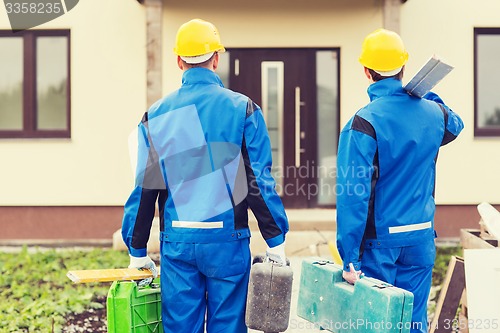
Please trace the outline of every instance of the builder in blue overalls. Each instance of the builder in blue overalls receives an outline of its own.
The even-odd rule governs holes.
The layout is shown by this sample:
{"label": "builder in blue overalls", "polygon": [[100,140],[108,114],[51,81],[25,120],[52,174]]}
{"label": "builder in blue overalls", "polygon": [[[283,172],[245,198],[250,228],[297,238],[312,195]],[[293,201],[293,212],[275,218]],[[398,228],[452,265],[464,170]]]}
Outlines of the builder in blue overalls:
{"label": "builder in blue overalls", "polygon": [[337,180],[339,191],[337,199],[337,244],[344,263],[344,279],[354,284],[362,272],[367,276],[377,278],[412,292],[415,296],[411,332],[427,332],[427,302],[431,285],[432,270],[435,258],[434,229],[435,202],[434,197],[436,164],[439,148],[455,139],[464,127],[462,121],[435,93],[429,93],[422,99],[410,95],[403,89],[401,80],[408,56],[400,36],[391,31],[380,29],[368,35],[364,41],[360,58],[366,76],[370,82],[368,93],[371,102],[356,113],[341,131],[338,150]]}
{"label": "builder in blue overalls", "polygon": [[192,333],[204,332],[206,318],[206,331],[234,333],[247,332],[244,318],[250,266],[248,208],[252,209],[268,247],[267,256],[283,266],[286,262],[284,247],[288,221],[281,201],[275,190],[275,182],[271,175],[271,149],[268,134],[261,109],[247,97],[224,88],[219,77],[215,73],[219,59],[218,52],[224,52],[217,29],[210,23],[197,18],[182,25],[177,32],[175,50],[178,66],[183,72],[182,87],[152,105],[139,124],[138,137],[139,141],[136,186],[125,206],[122,234],[130,254],[130,267],[144,267],[155,270],[154,264],[147,254],[147,243],[157,201],[160,215],[161,241],[161,269],[162,319],[165,333]]}

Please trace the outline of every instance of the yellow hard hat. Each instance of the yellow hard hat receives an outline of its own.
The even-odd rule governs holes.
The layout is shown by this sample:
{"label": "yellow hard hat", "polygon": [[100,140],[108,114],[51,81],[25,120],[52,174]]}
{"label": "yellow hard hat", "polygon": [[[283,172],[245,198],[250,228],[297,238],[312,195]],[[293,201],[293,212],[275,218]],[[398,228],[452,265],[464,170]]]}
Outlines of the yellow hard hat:
{"label": "yellow hard hat", "polygon": [[177,33],[175,42],[174,53],[190,63],[199,63],[208,60],[214,52],[224,52],[225,50],[221,42],[217,28],[212,23],[199,19],[194,19],[182,24]]}
{"label": "yellow hard hat", "polygon": [[377,29],[365,38],[362,46],[362,50],[359,61],[364,67],[371,69],[383,75],[389,76],[397,74],[402,67],[407,61],[409,57],[401,38],[397,33],[384,29]]}

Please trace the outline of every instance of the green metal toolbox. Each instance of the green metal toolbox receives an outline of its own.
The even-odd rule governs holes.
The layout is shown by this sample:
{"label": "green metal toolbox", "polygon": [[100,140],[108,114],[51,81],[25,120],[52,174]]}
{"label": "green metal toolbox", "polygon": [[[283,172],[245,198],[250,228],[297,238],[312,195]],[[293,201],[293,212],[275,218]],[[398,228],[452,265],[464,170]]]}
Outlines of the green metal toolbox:
{"label": "green metal toolbox", "polygon": [[413,294],[407,291],[373,278],[363,277],[353,286],[344,281],[342,277],[342,267],[331,262],[320,258],[305,258],[302,263],[302,267],[298,299],[297,315],[313,323],[319,328],[338,333],[401,333],[410,332],[413,303]]}
{"label": "green metal toolbox", "polygon": [[108,292],[107,299],[107,315],[108,333],[163,333],[161,314],[161,294],[157,278],[151,286],[139,287],[135,281],[114,281]]}

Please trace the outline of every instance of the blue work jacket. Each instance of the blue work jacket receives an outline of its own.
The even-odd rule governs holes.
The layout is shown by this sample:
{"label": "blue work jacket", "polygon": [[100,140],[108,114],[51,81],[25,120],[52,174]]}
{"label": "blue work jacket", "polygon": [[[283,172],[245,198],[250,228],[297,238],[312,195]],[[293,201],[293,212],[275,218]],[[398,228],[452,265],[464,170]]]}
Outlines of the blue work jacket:
{"label": "blue work jacket", "polygon": [[449,109],[435,93],[429,93],[422,99],[409,95],[403,88],[400,80],[389,78],[374,83],[369,86],[368,91],[371,102],[356,113],[342,130],[339,139],[337,170],[337,243],[347,271],[350,261],[358,271],[364,248],[412,246],[428,238],[435,238],[434,225],[435,202],[434,197],[436,164],[439,148],[455,139],[463,128],[463,123],[459,116]]}
{"label": "blue work jacket", "polygon": [[135,187],[125,205],[122,227],[122,235],[131,255],[140,257],[147,254],[147,242],[157,201],[160,217],[161,239],[169,242],[211,243],[224,242],[250,237],[248,222],[248,208],[252,209],[264,239],[270,247],[283,244],[288,227],[288,221],[280,198],[275,190],[275,181],[271,175],[271,146],[261,109],[246,96],[224,88],[220,79],[213,71],[203,68],[193,68],[184,72],[180,88],[152,105],[139,124],[138,137],[138,157]]}

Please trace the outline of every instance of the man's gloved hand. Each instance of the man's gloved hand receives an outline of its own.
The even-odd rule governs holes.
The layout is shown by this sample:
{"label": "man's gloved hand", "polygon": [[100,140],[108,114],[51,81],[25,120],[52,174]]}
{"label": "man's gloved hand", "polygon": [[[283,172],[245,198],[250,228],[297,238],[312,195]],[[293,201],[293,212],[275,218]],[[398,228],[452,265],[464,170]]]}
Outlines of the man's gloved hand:
{"label": "man's gloved hand", "polygon": [[283,243],[277,246],[273,247],[268,247],[266,251],[266,259],[280,266],[286,266],[287,260],[286,261],[285,248],[285,244],[283,241]]}
{"label": "man's gloved hand", "polygon": [[156,266],[156,265],[149,256],[141,257],[136,257],[129,255],[130,257],[130,264],[127,268],[141,268],[150,270],[153,275],[154,279],[158,276],[158,272]]}
{"label": "man's gloved hand", "polygon": [[342,276],[347,282],[353,285],[355,284],[355,282],[359,280],[363,275],[361,271],[356,271],[352,263],[349,264],[350,271],[348,272],[344,270]]}

